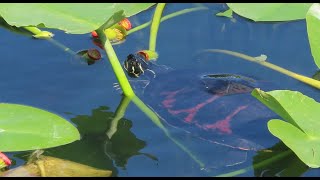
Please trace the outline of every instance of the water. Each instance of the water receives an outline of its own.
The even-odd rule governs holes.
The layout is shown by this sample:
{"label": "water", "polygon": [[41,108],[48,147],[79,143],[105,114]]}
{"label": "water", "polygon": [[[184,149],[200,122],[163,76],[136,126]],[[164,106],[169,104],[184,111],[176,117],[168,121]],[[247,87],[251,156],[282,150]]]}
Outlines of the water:
{"label": "water", "polygon": [[[91,66],[81,64],[57,47],[45,40],[36,40],[1,29],[2,40],[0,51],[2,55],[0,77],[1,102],[25,104],[41,108],[58,114],[68,119],[78,127],[83,139],[71,144],[47,150],[45,154],[71,160],[99,168],[112,170],[114,176],[210,176],[233,171],[252,165],[252,159],[256,154],[251,152],[247,154],[245,162],[236,166],[207,170],[201,170],[196,162],[167,137],[161,130],[132,103],[128,107],[124,117],[119,121],[118,130],[109,141],[106,135],[115,111],[121,99],[120,94],[113,89],[113,84],[116,80],[105,54],[102,61]],[[305,21],[299,21],[280,23],[256,23],[249,21],[234,14],[234,20],[222,17],[215,17],[216,13],[226,9],[226,4],[206,4],[210,9],[206,11],[195,12],[177,17],[161,23],[157,38],[158,63],[167,65],[175,69],[183,69],[194,68],[226,73],[244,72],[258,78],[272,81],[284,89],[297,90],[319,101],[320,96],[317,90],[291,78],[255,64],[228,55],[216,54],[205,54],[195,58],[194,54],[199,50],[206,48],[214,48],[232,50],[254,56],[264,54],[268,56],[268,61],[290,70],[310,77],[318,70],[313,61],[308,41]],[[148,48],[149,28],[130,34],[125,43],[114,47],[119,59],[124,60],[126,56],[139,50]],[[173,132],[179,140],[192,149],[199,146],[194,153],[201,159],[219,157],[224,151],[217,146],[201,142],[188,135],[183,135]],[[81,35],[69,35],[57,30],[52,30],[57,41],[76,51],[95,47],[91,42],[89,34]],[[152,17],[153,9],[130,18],[134,27],[147,21]],[[8,154],[15,162],[12,168],[21,165],[25,162],[27,151]],[[168,14],[186,8],[194,7],[192,4],[167,4],[164,14]],[[319,176],[319,169],[303,170],[299,176]],[[258,176],[251,170],[238,176]],[[290,156],[290,161],[296,161],[295,156]],[[237,155],[233,154],[233,160],[237,161]]]}

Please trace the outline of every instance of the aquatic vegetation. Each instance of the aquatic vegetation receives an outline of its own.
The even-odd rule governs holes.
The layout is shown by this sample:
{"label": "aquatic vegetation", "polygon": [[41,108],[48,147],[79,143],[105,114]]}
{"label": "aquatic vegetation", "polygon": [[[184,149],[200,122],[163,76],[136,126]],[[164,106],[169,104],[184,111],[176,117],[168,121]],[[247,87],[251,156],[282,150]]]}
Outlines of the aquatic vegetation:
{"label": "aquatic vegetation", "polygon": [[[2,26],[22,34],[28,34],[22,30],[31,33],[33,38],[47,40],[68,53],[86,59],[89,66],[103,57],[98,50],[90,48],[76,52],[56,41],[53,33],[40,30],[44,28],[58,29],[70,34],[90,34],[94,43],[105,51],[123,94],[135,103],[170,139],[193,159],[201,168],[205,168],[205,164],[180,142],[173,137],[160,120],[157,114],[144,104],[135,93],[127,77],[125,70],[135,77],[138,77],[145,72],[147,66],[140,63],[145,61],[130,61],[122,66],[114,49],[113,45],[125,42],[129,35],[150,25],[149,49],[140,50],[136,53],[144,58],[146,63],[157,61],[158,57],[156,46],[158,32],[161,22],[182,14],[202,10],[208,10],[204,7],[198,7],[183,10],[161,17],[166,4],[162,3],[157,4],[151,21],[134,28],[128,18],[153,6],[155,3],[128,4],[122,3],[82,4],[66,4],[62,3],[50,4],[9,4],[1,4],[0,14],[3,19]],[[285,121],[272,119],[268,123],[269,131],[281,140],[288,147],[309,167],[317,169],[320,165],[318,154],[319,150],[317,144],[319,135],[316,131],[320,126],[316,119],[318,115],[317,111],[319,104],[310,98],[298,92],[283,90],[265,92],[256,88],[251,94],[273,111],[281,116]],[[65,119],[57,115],[38,108],[22,105],[2,103],[0,109],[1,116],[0,121],[0,133],[1,137],[0,152],[20,151],[40,149],[63,145],[81,139],[78,130]],[[315,63],[319,68],[320,55],[319,50],[319,15],[320,9],[318,3],[305,3],[297,4],[277,3],[263,4],[253,3],[249,4],[227,3],[229,10],[215,15],[232,17],[234,13],[258,22],[288,21],[306,19],[311,52]],[[201,52],[226,53],[256,63],[289,76],[314,87],[320,90],[320,81],[308,77],[269,63],[266,56],[254,57],[232,51],[219,49],[208,49]],[[25,15],[23,16],[17,15],[16,10]],[[10,133],[14,131],[19,134]],[[279,159],[271,159],[275,161]]]}

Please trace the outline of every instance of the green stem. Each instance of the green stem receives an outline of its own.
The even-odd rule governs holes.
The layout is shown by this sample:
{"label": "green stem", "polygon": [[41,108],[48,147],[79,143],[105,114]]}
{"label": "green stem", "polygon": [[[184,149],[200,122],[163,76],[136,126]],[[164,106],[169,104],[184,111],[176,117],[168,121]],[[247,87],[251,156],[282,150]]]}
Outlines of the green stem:
{"label": "green stem", "polygon": [[291,154],[292,152],[290,149],[268,159],[253,165],[253,167],[252,166],[248,167],[235,171],[228,173],[218,175],[217,177],[231,177],[239,175],[251,170],[252,168],[258,169],[268,164],[270,164],[283,158]]}
{"label": "green stem", "polygon": [[208,49],[200,51],[203,52],[216,52],[230,55],[244,59],[261,65],[274,70],[281,73],[291,77],[316,88],[320,89],[320,81],[304,76],[293,72],[278,66],[273,64],[266,61],[261,61],[251,56],[250,56],[240,53],[227,50],[217,49]]}
{"label": "green stem", "polygon": [[158,3],[153,16],[152,23],[150,29],[150,33],[149,46],[149,50],[154,51],[156,51],[156,42],[158,30],[161,18],[162,13],[164,8],[166,4],[164,3]]}
{"label": "green stem", "polygon": [[119,83],[123,91],[124,95],[128,97],[132,97],[136,95],[135,94],[131,87],[131,86],[125,74],[121,65],[113,48],[111,43],[110,42],[107,38],[103,31],[97,30],[98,35],[100,38],[101,42],[103,42],[105,51],[111,64],[114,72]]}
{"label": "green stem", "polygon": [[[195,8],[191,8],[178,11],[162,17],[160,21],[161,22],[162,22],[171,18],[181,15],[192,12],[197,11],[204,10],[208,10],[208,8],[206,7],[197,7]],[[132,29],[127,32],[127,36],[128,35],[135,32],[145,28],[149,26],[151,23],[151,21],[150,21],[148,22],[147,22]]]}
{"label": "green stem", "polygon": [[41,30],[36,27],[32,27],[28,26],[29,27],[22,27],[25,29],[34,34],[34,35],[39,34],[42,32]]}
{"label": "green stem", "polygon": [[120,103],[115,112],[115,115],[112,121],[111,122],[110,127],[106,133],[106,134],[110,140],[111,139],[113,135],[117,132],[117,128],[119,120],[123,117],[127,108],[131,101],[131,99],[130,98],[126,96],[122,96]]}

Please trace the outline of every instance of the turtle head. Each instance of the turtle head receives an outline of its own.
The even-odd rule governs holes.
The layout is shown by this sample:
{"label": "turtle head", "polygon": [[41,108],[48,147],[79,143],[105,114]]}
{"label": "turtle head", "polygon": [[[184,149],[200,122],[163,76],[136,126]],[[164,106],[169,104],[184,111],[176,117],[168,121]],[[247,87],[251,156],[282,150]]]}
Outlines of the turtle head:
{"label": "turtle head", "polygon": [[130,77],[137,78],[142,74],[144,73],[144,72],[148,67],[148,65],[144,58],[144,57],[139,54],[130,54],[126,57],[128,58],[125,60],[123,65],[125,70],[127,71],[127,73]]}

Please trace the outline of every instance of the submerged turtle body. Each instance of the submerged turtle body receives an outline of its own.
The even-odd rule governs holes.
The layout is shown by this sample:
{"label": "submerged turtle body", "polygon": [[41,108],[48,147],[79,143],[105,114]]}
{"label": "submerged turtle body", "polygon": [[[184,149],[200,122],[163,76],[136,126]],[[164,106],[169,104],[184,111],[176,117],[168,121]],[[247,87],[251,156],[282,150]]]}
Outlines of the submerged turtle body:
{"label": "submerged turtle body", "polygon": [[[266,82],[260,82],[248,77],[236,74],[213,74],[193,71],[181,71],[164,69],[151,62],[143,61],[142,56],[134,56],[130,55],[131,60],[125,62],[126,70],[130,69],[130,64],[137,64],[142,63],[143,67],[147,67],[142,74],[147,70],[151,71],[154,76],[145,81],[143,88],[142,100],[150,106],[168,125],[182,129],[189,133],[202,139],[210,142],[242,150],[258,150],[270,145],[263,142],[265,139],[265,135],[272,137],[268,132],[266,122],[272,118],[278,117],[274,113],[253,97],[251,95],[251,91],[255,88],[260,88],[264,90],[270,90],[270,85]],[[159,74],[158,68],[163,71]],[[140,68],[135,68],[136,72]],[[131,62],[134,58],[135,62]]]}

